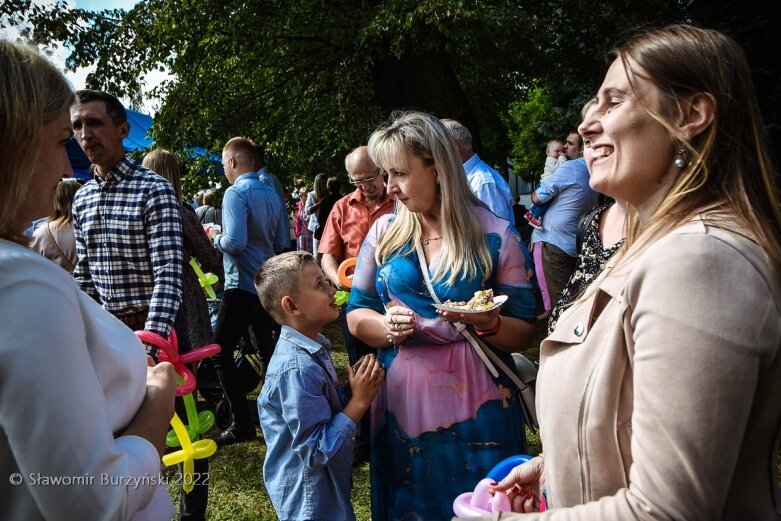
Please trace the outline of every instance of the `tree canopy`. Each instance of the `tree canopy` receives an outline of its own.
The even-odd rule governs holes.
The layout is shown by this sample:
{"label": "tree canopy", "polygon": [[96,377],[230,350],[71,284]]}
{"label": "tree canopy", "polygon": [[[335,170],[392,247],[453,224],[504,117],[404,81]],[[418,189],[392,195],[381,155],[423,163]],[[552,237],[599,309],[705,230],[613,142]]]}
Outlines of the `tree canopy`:
{"label": "tree canopy", "polygon": [[[502,166],[510,156],[530,162],[536,145],[541,170],[545,142],[576,125],[583,102],[595,92],[607,67],[607,51],[624,35],[640,26],[664,24],[689,19],[695,3],[672,0],[616,0],[595,5],[577,0],[544,1],[410,0],[254,0],[142,0],[131,11],[90,12],[68,9],[63,1],[44,9],[26,0],[10,0],[0,13],[9,24],[23,12],[32,25],[26,36],[36,42],[65,41],[73,50],[66,64],[72,68],[96,62],[97,69],[88,79],[89,86],[138,100],[146,73],[161,67],[171,72],[173,78],[158,89],[163,102],[152,128],[157,144],[178,151],[191,144],[217,152],[230,136],[247,135],[264,147],[272,167],[285,178],[312,177],[319,172],[341,172],[344,153],[366,141],[369,135],[394,109],[415,108],[462,121],[473,132],[480,155]],[[522,111],[523,105],[539,101],[540,92],[545,94],[546,110]]]}

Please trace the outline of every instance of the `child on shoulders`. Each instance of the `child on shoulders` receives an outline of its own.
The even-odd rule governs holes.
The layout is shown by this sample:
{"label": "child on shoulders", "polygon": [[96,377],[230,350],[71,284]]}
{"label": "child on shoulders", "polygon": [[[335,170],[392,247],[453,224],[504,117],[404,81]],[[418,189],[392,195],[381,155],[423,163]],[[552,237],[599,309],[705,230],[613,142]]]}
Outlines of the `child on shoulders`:
{"label": "child on shoulders", "polygon": [[263,470],[264,482],[279,519],[284,520],[355,520],[350,498],[354,438],[361,418],[367,411],[384,377],[384,372],[373,354],[357,362],[355,369],[348,367],[350,399],[338,385],[336,372],[330,355],[330,342],[319,332],[322,327],[338,318],[339,310],[334,301],[335,290],[310,253],[295,251],[275,256],[264,263],[254,280],[262,305],[282,327],[277,345],[269,364],[264,385],[258,398],[260,422],[267,448]]}

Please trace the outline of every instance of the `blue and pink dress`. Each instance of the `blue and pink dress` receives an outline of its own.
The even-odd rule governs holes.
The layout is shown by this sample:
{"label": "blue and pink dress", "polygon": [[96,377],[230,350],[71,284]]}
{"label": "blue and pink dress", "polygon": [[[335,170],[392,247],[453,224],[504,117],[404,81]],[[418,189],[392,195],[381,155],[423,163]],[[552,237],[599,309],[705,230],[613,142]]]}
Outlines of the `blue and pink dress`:
{"label": "blue and pink dress", "polygon": [[[526,443],[522,409],[517,391],[509,379],[499,371],[498,379],[492,376],[472,347],[451,324],[439,318],[425,283],[412,241],[381,266],[374,261],[378,240],[394,219],[394,214],[380,217],[372,227],[360,250],[347,312],[360,308],[369,308],[383,314],[386,306],[402,305],[414,311],[417,331],[401,345],[378,350],[378,357],[386,371],[386,378],[372,406],[371,490],[372,490],[372,520],[401,519],[449,520],[453,516],[452,503],[458,494],[472,490],[494,465],[507,457],[526,452]],[[509,295],[500,314],[533,321],[535,317],[535,300],[530,280],[531,268],[529,256],[516,229],[484,208],[477,210],[486,231],[485,239],[492,257],[493,269],[484,283],[482,275],[450,286],[441,281],[433,284],[439,300],[466,301],[478,290],[492,288],[495,294]],[[435,273],[438,261],[437,256],[428,263],[429,274]],[[512,367],[510,355],[496,350],[505,362]]]}

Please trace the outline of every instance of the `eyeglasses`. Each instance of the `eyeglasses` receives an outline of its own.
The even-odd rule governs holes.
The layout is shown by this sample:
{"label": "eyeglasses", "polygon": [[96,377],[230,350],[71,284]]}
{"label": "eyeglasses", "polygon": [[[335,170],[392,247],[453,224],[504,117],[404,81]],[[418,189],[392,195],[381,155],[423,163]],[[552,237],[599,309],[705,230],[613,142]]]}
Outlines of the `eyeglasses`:
{"label": "eyeglasses", "polygon": [[360,186],[366,183],[372,182],[383,174],[382,170],[378,167],[375,171],[374,175],[367,178],[358,180],[351,177],[349,177],[349,181],[351,185],[356,186]]}

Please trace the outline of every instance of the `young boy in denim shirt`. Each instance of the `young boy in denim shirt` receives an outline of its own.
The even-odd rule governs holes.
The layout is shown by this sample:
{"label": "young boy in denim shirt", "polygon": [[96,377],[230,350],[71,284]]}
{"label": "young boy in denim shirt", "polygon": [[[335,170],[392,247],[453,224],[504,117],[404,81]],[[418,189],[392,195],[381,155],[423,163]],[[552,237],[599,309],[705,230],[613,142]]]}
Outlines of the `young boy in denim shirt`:
{"label": "young boy in denim shirt", "polygon": [[355,520],[350,498],[353,452],[353,438],[357,432],[357,425],[379,389],[385,373],[373,355],[366,356],[353,368],[348,367],[351,398],[344,401],[337,383],[337,376],[330,355],[330,343],[319,331],[321,327],[337,319],[340,312],[334,301],[335,290],[310,253],[295,251],[273,257],[264,263],[254,280],[262,305],[282,327],[277,345],[269,364],[264,385],[258,398],[260,422],[267,448],[263,471],[265,485],[280,520]]}

